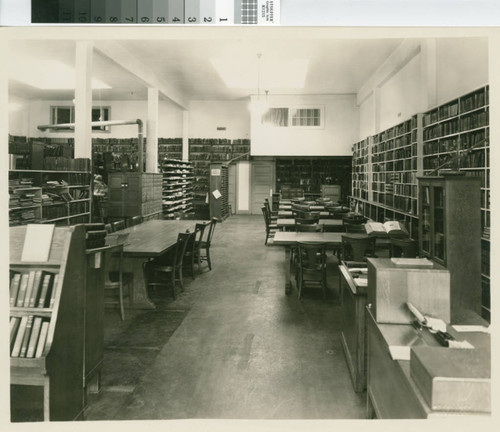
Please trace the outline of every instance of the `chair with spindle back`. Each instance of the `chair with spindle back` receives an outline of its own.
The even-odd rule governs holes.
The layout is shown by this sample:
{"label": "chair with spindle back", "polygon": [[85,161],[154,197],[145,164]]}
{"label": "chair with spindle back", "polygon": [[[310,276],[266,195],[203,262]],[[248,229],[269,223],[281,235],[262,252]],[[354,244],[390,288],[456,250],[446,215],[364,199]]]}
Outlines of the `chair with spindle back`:
{"label": "chair with spindle back", "polygon": [[175,247],[170,251],[157,258],[143,263],[143,272],[147,289],[150,285],[153,287],[171,285],[173,298],[176,299],[176,283],[178,280],[181,290],[184,290],[183,277],[183,261],[187,245],[195,233],[179,233]]}
{"label": "chair with spindle back", "polygon": [[[213,217],[208,227],[206,227],[204,232],[207,232],[207,235],[205,239],[202,238],[199,247],[199,258],[200,262],[207,261],[208,266],[210,271],[212,268],[210,253],[210,249],[213,237],[218,219]],[[267,237],[266,240],[267,243]]]}
{"label": "chair with spindle back", "polygon": [[301,298],[303,289],[306,285],[310,285],[319,287],[323,290],[323,295],[326,299],[326,243],[320,242],[299,242],[297,246],[297,262],[296,277],[298,292],[298,298]]}

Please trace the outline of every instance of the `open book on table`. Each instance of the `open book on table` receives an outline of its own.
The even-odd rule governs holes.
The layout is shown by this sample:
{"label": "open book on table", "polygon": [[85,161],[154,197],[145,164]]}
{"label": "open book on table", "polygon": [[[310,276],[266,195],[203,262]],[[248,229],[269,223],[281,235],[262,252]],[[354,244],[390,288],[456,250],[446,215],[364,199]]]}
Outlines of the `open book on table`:
{"label": "open book on table", "polygon": [[405,226],[401,223],[397,221],[388,221],[384,223],[370,221],[365,224],[365,229],[367,234],[376,236],[385,237],[394,237],[405,238],[410,236]]}

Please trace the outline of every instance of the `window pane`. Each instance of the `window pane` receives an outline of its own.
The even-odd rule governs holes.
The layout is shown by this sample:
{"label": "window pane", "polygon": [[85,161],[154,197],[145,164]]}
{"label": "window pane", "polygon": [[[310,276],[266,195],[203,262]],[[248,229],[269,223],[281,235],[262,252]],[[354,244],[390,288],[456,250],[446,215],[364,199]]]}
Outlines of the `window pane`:
{"label": "window pane", "polygon": [[277,127],[288,127],[288,108],[270,108],[266,113],[262,115],[262,123],[265,124]]}

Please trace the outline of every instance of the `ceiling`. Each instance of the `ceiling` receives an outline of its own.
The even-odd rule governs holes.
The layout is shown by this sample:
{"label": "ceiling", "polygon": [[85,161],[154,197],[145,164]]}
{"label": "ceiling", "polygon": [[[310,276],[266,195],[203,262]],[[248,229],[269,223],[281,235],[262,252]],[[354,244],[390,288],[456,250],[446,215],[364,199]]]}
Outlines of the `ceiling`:
{"label": "ceiling", "polygon": [[[355,94],[364,83],[390,55],[401,42],[401,38],[359,39],[296,37],[259,38],[255,32],[251,38],[179,38],[172,40],[159,38],[115,41],[117,47],[123,48],[138,61],[145,71],[153,73],[168,88],[174,88],[187,100],[244,100],[251,94],[268,90],[270,94]],[[11,73],[9,80],[9,94],[26,99],[57,100],[72,100],[75,93],[71,90],[41,90],[18,81],[16,72],[21,66],[35,74],[57,74],[58,70],[42,69],[37,60],[50,58],[75,67],[75,40],[12,40],[10,44]],[[95,41],[93,64],[93,76],[111,86],[111,89],[93,90],[93,100],[147,100],[147,80],[138,77],[99,50],[99,41]],[[268,77],[280,81],[274,69],[265,67],[269,59],[285,62],[291,59],[308,60],[307,74],[302,88],[287,88],[283,89],[263,88]],[[243,73],[247,64],[259,64],[260,71],[246,88],[228,88],[213,66],[211,59],[229,59],[234,73]],[[161,98],[168,101],[168,95],[162,94]]]}

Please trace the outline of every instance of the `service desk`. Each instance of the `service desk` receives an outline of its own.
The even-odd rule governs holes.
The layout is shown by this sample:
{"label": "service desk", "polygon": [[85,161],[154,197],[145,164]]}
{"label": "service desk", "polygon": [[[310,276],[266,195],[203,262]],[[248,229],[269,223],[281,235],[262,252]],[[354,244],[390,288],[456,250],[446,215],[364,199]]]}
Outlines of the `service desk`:
{"label": "service desk", "polygon": [[128,271],[132,271],[134,275],[133,290],[133,306],[139,308],[156,308],[148,296],[143,273],[143,262],[155,257],[162,255],[176,244],[178,233],[187,231],[194,232],[196,223],[210,223],[206,221],[182,220],[150,220],[114,233],[116,235],[128,233],[128,237],[124,246],[123,253],[124,259],[123,268]]}
{"label": "service desk", "polygon": [[[454,409],[439,410],[431,409],[422,392],[412,377],[410,361],[394,359],[391,355],[391,351],[396,357],[412,347],[432,347],[443,350],[464,351],[463,349],[441,347],[433,336],[426,330],[417,330],[410,324],[381,324],[376,322],[369,308],[367,309],[368,351],[367,411],[367,418],[400,419],[408,419],[425,418],[456,415],[488,415],[491,409],[490,403],[485,403],[481,410],[470,411]],[[457,332],[449,325],[447,331],[458,340],[467,340],[476,348],[489,351],[490,341],[489,334],[474,332]],[[451,404],[457,397],[454,392],[448,392],[447,396]],[[476,322],[484,322],[477,316]],[[473,324],[473,321],[466,322],[462,324]],[[462,385],[467,386],[467,378]],[[449,355],[454,351],[448,351]]]}
{"label": "service desk", "polygon": [[341,245],[342,239],[342,234],[333,232],[276,232],[273,241],[273,245],[281,245],[285,246],[285,267],[286,271],[285,282],[285,294],[288,295],[291,293],[291,271],[293,264],[292,259],[291,248],[295,246],[300,242],[325,242],[329,246],[337,246]]}

